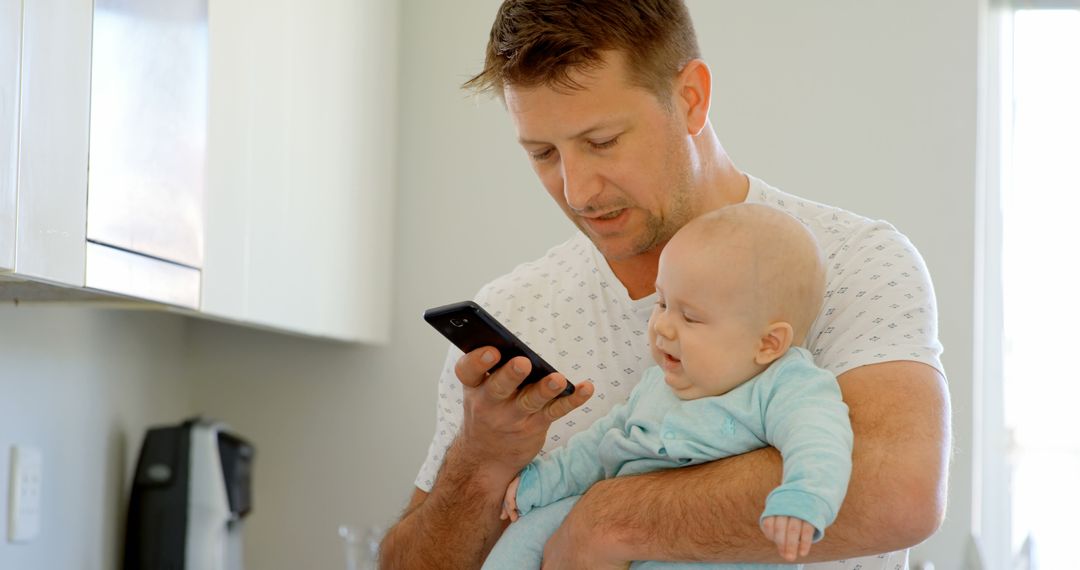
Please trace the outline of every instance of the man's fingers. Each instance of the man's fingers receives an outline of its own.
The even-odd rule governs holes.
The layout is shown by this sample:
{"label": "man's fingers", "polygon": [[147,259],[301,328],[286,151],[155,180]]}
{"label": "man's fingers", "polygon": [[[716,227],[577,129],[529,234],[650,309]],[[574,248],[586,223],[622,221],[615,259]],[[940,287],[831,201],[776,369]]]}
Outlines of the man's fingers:
{"label": "man's fingers", "polygon": [[531,371],[532,365],[528,358],[521,356],[514,358],[492,372],[491,368],[499,361],[499,353],[494,347],[482,347],[462,356],[455,365],[455,373],[463,385],[474,388],[483,386],[483,393],[495,400],[505,400],[516,396],[517,406],[530,415],[544,410],[550,421],[558,419],[585,402],[593,394],[593,385],[587,382],[577,386],[574,394],[564,398],[557,398],[566,388],[566,379],[559,373],[552,374],[533,384],[526,387],[519,392],[518,387]]}
{"label": "man's fingers", "polygon": [[[548,403],[545,412],[549,420],[554,421],[564,416],[574,409],[582,405],[591,397],[594,392],[594,386],[589,380],[576,385],[574,393],[568,396],[558,398]],[[566,384],[562,384],[557,393],[561,393]]]}
{"label": "man's fingers", "polygon": [[528,414],[533,414],[540,411],[565,390],[567,381],[560,373],[553,373],[535,383],[529,385],[520,391],[517,399],[520,408]]}
{"label": "man's fingers", "polygon": [[498,362],[500,356],[498,350],[492,347],[482,347],[463,355],[457,362],[455,366],[455,374],[463,385],[474,388],[483,383],[489,370]]}
{"label": "man's fingers", "polygon": [[527,357],[519,356],[512,359],[489,375],[486,381],[485,392],[490,398],[501,401],[509,399],[517,394],[517,388],[528,375],[531,370],[531,363]]}

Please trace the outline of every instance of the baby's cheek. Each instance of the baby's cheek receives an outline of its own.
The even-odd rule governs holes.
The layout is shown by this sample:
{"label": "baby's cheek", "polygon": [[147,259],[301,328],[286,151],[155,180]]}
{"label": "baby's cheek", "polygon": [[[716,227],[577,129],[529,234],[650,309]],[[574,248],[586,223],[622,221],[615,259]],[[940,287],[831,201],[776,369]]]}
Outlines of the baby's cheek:
{"label": "baby's cheek", "polygon": [[650,336],[650,354],[652,358],[653,363],[659,365],[663,360],[659,352],[656,348],[652,338]]}

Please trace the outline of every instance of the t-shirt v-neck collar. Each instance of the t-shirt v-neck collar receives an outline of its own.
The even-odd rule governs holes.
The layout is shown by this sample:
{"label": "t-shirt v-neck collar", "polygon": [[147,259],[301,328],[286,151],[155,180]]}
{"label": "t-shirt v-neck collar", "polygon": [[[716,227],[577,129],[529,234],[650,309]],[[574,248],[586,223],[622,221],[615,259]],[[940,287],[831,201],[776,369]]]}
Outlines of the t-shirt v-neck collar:
{"label": "t-shirt v-neck collar", "polygon": [[630,313],[647,318],[656,302],[657,296],[656,291],[639,299],[631,299],[629,293],[624,285],[611,268],[607,260],[591,240],[584,233],[579,233],[580,238],[586,242],[594,265],[597,270],[601,282],[607,282],[612,289],[613,294],[626,309]]}

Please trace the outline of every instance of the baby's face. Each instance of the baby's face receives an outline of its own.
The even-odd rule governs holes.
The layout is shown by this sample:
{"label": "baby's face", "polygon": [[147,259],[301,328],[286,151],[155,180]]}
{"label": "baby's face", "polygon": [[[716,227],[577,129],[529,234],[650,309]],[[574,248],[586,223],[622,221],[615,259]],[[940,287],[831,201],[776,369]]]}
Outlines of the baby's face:
{"label": "baby's face", "polygon": [[679,398],[686,400],[723,394],[757,374],[763,368],[754,361],[761,334],[760,312],[756,310],[753,287],[739,270],[740,261],[737,254],[728,259],[712,259],[686,240],[674,239],[664,250],[660,260],[656,286],[659,299],[649,320],[649,336],[653,358],[664,371],[666,381]]}

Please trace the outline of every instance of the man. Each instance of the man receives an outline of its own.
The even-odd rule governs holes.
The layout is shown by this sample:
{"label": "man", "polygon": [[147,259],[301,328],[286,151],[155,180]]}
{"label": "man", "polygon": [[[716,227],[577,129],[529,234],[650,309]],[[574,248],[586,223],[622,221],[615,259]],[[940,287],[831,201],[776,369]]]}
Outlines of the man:
{"label": "man", "polygon": [[[452,351],[441,380],[437,431],[407,511],[382,543],[383,568],[477,568],[506,526],[499,518],[505,485],[539,452],[555,448],[627,396],[650,357],[644,329],[653,304],[658,257],[665,243],[685,223],[704,212],[744,201],[767,203],[795,215],[814,232],[828,263],[826,302],[806,344],[819,365],[837,374],[855,433],[851,485],[835,524],[810,555],[811,561],[842,560],[813,567],[879,569],[904,567],[907,548],[933,534],[943,517],[949,436],[949,405],[939,358],[935,301],[923,261],[908,241],[891,226],[786,194],[737,170],[708,122],[712,75],[700,57],[686,7],[679,0],[509,0],[502,5],[493,26],[484,71],[466,85],[502,95],[523,147],[545,188],[581,233],[482,289],[476,299],[560,370],[584,381],[572,397],[556,398],[567,381],[560,373],[518,392],[516,387],[529,371],[525,358],[490,371],[498,356],[490,346],[460,357]],[[780,482],[781,458],[770,448],[699,466],[602,481],[585,494],[545,549],[545,568],[625,568],[634,560],[782,562],[756,525],[766,494]]]}

